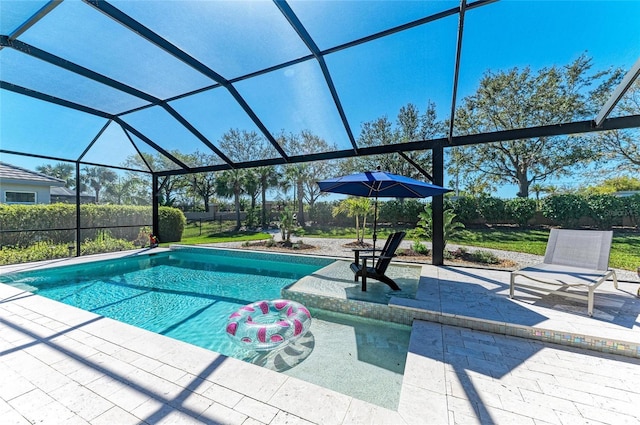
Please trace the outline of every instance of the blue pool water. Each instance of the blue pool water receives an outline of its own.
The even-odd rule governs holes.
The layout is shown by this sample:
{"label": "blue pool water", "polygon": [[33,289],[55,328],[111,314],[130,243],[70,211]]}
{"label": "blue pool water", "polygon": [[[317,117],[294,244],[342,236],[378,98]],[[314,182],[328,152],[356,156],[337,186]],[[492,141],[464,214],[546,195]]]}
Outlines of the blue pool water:
{"label": "blue pool water", "polygon": [[281,297],[281,289],[331,263],[334,260],[273,255],[217,250],[181,249],[152,256],[139,256],[43,270],[0,277],[0,281],[21,287],[34,293],[148,330],[235,357],[242,356],[238,348],[226,335],[225,329],[228,316],[242,306],[263,299],[276,299]]}
{"label": "blue pool water", "polygon": [[246,350],[233,343],[225,334],[228,316],[240,307],[259,300],[281,298],[281,289],[332,263],[331,259],[238,251],[195,248],[182,248],[153,255],[141,255],[69,266],[49,268],[0,276],[1,282],[86,310],[287,374],[390,409],[396,409],[399,399],[411,327],[320,310],[311,309],[313,317],[310,331],[299,340],[283,349],[265,353]]}

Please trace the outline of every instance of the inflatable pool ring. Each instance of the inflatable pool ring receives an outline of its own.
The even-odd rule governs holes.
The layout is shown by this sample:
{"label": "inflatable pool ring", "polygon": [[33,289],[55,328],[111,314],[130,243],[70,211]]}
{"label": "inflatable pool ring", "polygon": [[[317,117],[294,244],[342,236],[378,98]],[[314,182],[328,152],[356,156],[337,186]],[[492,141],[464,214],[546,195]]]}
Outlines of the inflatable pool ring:
{"label": "inflatable pool ring", "polygon": [[283,347],[296,340],[307,332],[311,323],[311,315],[307,308],[299,303],[289,300],[275,300],[269,301],[263,300],[242,307],[231,315],[228,320],[226,330],[229,337],[240,346],[257,351],[268,350]]}

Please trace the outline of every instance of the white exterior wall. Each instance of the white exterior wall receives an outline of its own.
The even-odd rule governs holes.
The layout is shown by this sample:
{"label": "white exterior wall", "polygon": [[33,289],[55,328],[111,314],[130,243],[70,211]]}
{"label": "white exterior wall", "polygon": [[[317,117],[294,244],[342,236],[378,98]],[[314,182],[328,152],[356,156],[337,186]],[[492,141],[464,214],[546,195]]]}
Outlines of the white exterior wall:
{"label": "white exterior wall", "polygon": [[12,183],[2,182],[0,185],[0,203],[6,203],[6,196],[5,194],[7,191],[12,192],[36,192],[36,204],[50,204],[50,186],[33,185],[25,184]]}

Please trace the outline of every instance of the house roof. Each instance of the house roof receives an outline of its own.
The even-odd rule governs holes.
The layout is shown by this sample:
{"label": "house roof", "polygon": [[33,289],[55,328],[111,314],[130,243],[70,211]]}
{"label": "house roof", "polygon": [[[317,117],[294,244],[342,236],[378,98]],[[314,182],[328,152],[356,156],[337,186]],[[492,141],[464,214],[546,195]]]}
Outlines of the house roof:
{"label": "house roof", "polygon": [[[52,187],[50,193],[53,196],[62,196],[75,197],[76,195],[76,191],[68,188],[66,187]],[[81,197],[90,197],[95,198],[95,196],[90,193],[85,192],[81,192]]]}
{"label": "house roof", "polygon": [[10,164],[2,162],[0,162],[0,182],[8,183],[6,182],[16,183],[49,186],[63,186],[67,183],[64,180],[43,174]]}

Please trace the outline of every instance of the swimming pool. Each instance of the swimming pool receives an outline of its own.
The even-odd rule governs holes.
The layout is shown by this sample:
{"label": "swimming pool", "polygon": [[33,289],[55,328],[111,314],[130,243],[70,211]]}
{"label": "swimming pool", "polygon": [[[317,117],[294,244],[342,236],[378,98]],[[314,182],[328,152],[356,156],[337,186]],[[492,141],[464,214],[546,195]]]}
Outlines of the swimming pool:
{"label": "swimming pool", "polygon": [[[227,337],[225,330],[228,316],[240,307],[258,300],[280,298],[282,289],[332,263],[332,259],[228,250],[193,248],[183,248],[151,255],[138,255],[117,259],[17,273],[0,276],[1,282],[148,330],[285,373],[388,408],[397,406],[411,327],[312,309],[314,319],[309,333],[294,345],[272,353],[257,353],[241,349]],[[390,396],[389,386],[397,388],[396,396]]]}

